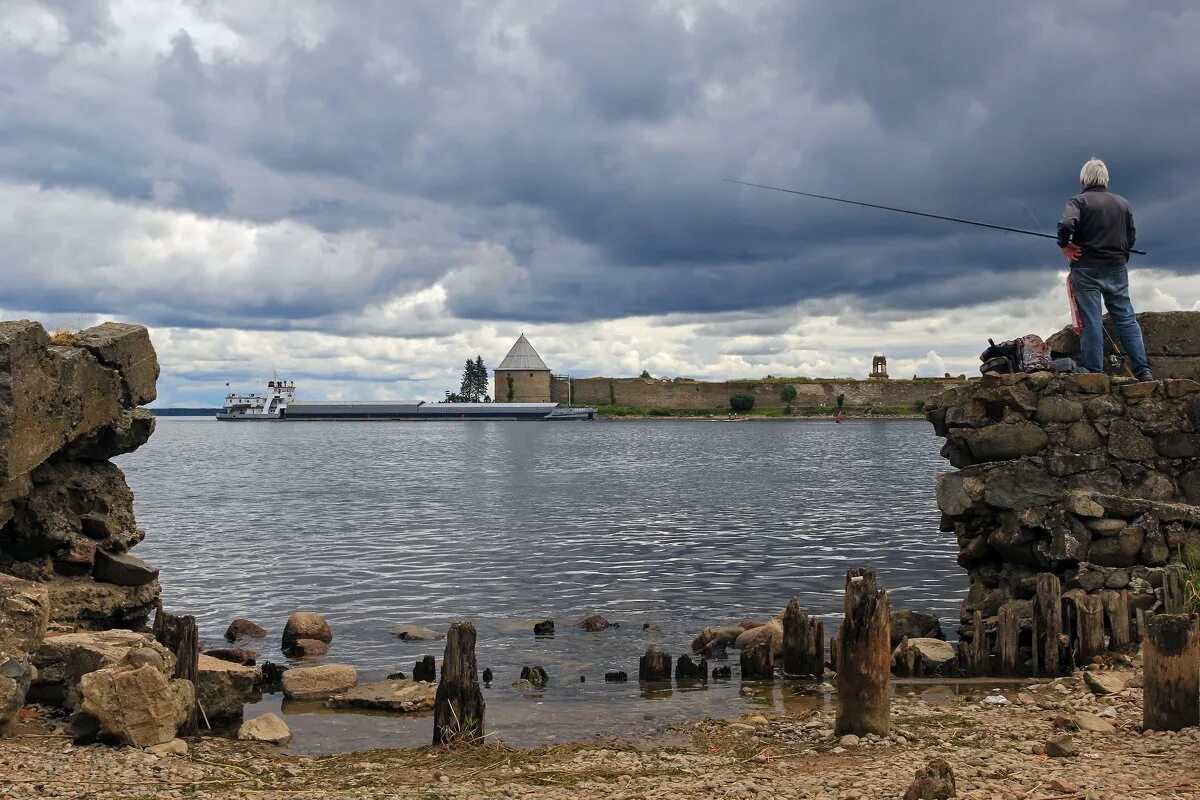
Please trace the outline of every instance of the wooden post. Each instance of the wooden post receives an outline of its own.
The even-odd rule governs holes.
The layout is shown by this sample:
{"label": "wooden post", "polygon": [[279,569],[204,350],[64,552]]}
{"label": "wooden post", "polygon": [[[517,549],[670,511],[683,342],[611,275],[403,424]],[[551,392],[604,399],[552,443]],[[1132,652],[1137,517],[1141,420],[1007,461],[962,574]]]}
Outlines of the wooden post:
{"label": "wooden post", "polygon": [[1184,587],[1183,570],[1182,566],[1176,564],[1167,566],[1164,571],[1162,591],[1163,609],[1165,614],[1173,614],[1182,613],[1186,607],[1186,596]]}
{"label": "wooden post", "polygon": [[990,658],[987,635],[981,612],[977,608],[972,615],[972,638],[970,642],[960,642],[959,653],[959,658],[964,674],[969,677],[979,677],[989,675],[991,671]]}
{"label": "wooden post", "polygon": [[1110,635],[1109,650],[1119,650],[1128,647],[1131,642],[1129,605],[1128,604],[1128,590],[1111,590],[1100,593]]}
{"label": "wooden post", "polygon": [[413,670],[413,681],[433,682],[437,680],[436,661],[434,655],[425,655],[419,660],[415,662]]}
{"label": "wooden post", "polygon": [[1148,612],[1142,608],[1138,608],[1134,616],[1136,629],[1136,639],[1139,643],[1143,641],[1145,637]]}
{"label": "wooden post", "polygon": [[650,647],[640,659],[639,664],[639,682],[651,682],[670,681],[672,672],[671,658],[669,654],[661,651],[654,647]]}
{"label": "wooden post", "polygon": [[840,648],[838,657],[835,736],[874,734],[887,737],[890,725],[890,605],[886,590],[877,587],[875,573],[869,570],[853,569],[847,571],[844,602],[844,620],[840,630]]}
{"label": "wooden post", "polygon": [[1061,596],[1061,585],[1059,579],[1053,573],[1042,573],[1038,576],[1034,608],[1034,638],[1033,649],[1035,657],[1036,674],[1043,676],[1056,676],[1061,674],[1061,666],[1059,637],[1062,631]]}
{"label": "wooden post", "polygon": [[1104,631],[1104,608],[1101,598],[1097,595],[1085,595],[1075,598],[1078,639],[1077,653],[1079,666],[1086,665],[1105,650]]}
{"label": "wooden post", "polygon": [[1147,629],[1143,641],[1144,694],[1143,713],[1143,729],[1159,731],[1175,731],[1200,724],[1200,623],[1195,615],[1161,615],[1147,615]]}
{"label": "wooden post", "polygon": [[687,654],[682,654],[676,663],[675,676],[676,681],[680,683],[693,682],[700,682],[707,683],[708,675],[707,660],[702,657],[697,665]]}
{"label": "wooden post", "polygon": [[772,647],[769,640],[743,649],[740,654],[741,677],[743,681],[748,680],[774,680],[774,665]]}
{"label": "wooden post", "polygon": [[824,670],[824,646],[823,625],[819,619],[810,617],[800,608],[798,598],[792,597],[785,611],[782,622],[783,626],[783,648],[784,670],[785,674],[820,677]]}
{"label": "wooden post", "polygon": [[433,745],[445,745],[459,743],[475,744],[483,742],[485,705],[477,675],[475,648],[477,633],[472,623],[463,621],[453,622],[448,631],[440,681],[435,697]]}
{"label": "wooden post", "polygon": [[152,629],[155,639],[174,654],[176,661],[173,677],[190,681],[197,690],[197,699],[177,731],[180,736],[192,736],[198,732],[198,692],[197,681],[199,649],[198,629],[193,615],[175,616],[164,611],[160,600],[156,606],[156,613]]}
{"label": "wooden post", "polygon": [[997,666],[999,675],[1006,677],[1020,676],[1024,674],[1024,664],[1019,652],[1020,630],[1020,619],[1015,603],[1010,602],[1001,606],[998,617],[996,642]]}
{"label": "wooden post", "polygon": [[830,661],[830,667],[832,671],[836,673],[838,666],[837,655],[840,649],[840,637],[836,636],[830,637],[828,652]]}

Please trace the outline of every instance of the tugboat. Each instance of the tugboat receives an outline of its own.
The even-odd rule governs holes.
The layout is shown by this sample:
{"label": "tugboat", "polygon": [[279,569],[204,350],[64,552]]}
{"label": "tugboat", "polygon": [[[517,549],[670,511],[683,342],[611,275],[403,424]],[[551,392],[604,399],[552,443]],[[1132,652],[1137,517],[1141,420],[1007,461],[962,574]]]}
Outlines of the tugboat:
{"label": "tugboat", "polygon": [[565,420],[591,420],[597,417],[595,408],[562,408],[556,403],[445,403],[374,401],[335,401],[303,402],[295,400],[295,381],[273,379],[268,381],[265,393],[227,394],[222,411],[215,418],[224,421],[352,420],[489,420],[514,419],[556,421]]}

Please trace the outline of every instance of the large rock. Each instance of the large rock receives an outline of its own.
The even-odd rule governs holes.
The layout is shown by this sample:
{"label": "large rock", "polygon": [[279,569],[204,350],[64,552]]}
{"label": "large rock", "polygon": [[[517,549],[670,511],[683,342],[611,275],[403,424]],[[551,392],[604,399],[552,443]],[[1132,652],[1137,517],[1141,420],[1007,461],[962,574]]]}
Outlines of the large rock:
{"label": "large rock", "polygon": [[894,650],[892,658],[893,669],[901,676],[921,677],[947,675],[957,666],[957,655],[953,646],[944,640],[931,638],[915,638],[902,641]]}
{"label": "large rock", "polygon": [[111,463],[91,461],[64,461],[56,458],[41,465],[32,472],[28,495],[14,501],[14,516],[0,542],[0,555],[18,562],[7,564],[9,571],[25,568],[24,578],[50,580],[55,573],[54,562],[69,564],[79,560],[68,555],[82,544],[92,543],[99,549],[123,553],[144,537],[134,518],[132,494],[121,470]]}
{"label": "large rock", "polygon": [[932,614],[917,611],[905,610],[892,611],[890,622],[892,646],[894,649],[905,638],[913,639],[922,638],[946,639],[939,618]]}
{"label": "large rock", "polygon": [[437,684],[426,682],[397,679],[380,681],[357,686],[342,693],[331,696],[326,702],[327,706],[333,708],[356,708],[406,713],[433,710],[437,689]]}
{"label": "large rock", "polygon": [[1116,420],[1111,423],[1109,428],[1108,451],[1114,458],[1133,461],[1150,461],[1156,458],[1157,452],[1152,440],[1142,433],[1137,423],[1126,420]]}
{"label": "large rock", "polygon": [[333,637],[331,629],[326,620],[320,615],[313,612],[298,611],[291,614],[286,623],[282,638],[283,651],[287,652],[298,639],[310,639],[327,643],[331,642]]}
{"label": "large rock", "polygon": [[6,732],[22,708],[35,671],[27,658],[0,655],[0,737]]}
{"label": "large rock", "polygon": [[83,675],[80,681],[81,701],[78,712],[97,721],[100,740],[142,747],[147,747],[172,741],[195,701],[194,689],[190,681],[169,679],[150,664],[137,668],[126,666],[100,669]]}
{"label": "large rock", "polygon": [[126,553],[111,553],[100,549],[95,555],[93,577],[98,581],[129,587],[143,586],[156,580],[159,574],[159,570],[150,566],[140,558]]}
{"label": "large rock", "polygon": [[83,676],[94,671],[132,663],[152,666],[166,677],[174,672],[175,660],[170,651],[146,635],[127,630],[77,632],[50,637],[32,654],[32,661],[38,672],[32,688],[32,694],[38,701],[72,710],[80,703],[79,685]]}
{"label": "large rock", "polygon": [[11,494],[7,487],[40,465],[70,441],[88,435],[118,419],[121,409],[120,375],[103,366],[91,354],[79,348],[52,346],[45,330],[35,321],[0,322],[0,494]]}
{"label": "large rock", "polygon": [[1049,445],[1049,438],[1045,431],[1033,423],[1025,422],[993,425],[975,431],[966,439],[969,449],[976,460],[980,462],[1006,461],[1036,454]]}
{"label": "large rock", "polygon": [[1128,567],[1134,565],[1144,542],[1145,530],[1139,525],[1130,525],[1122,528],[1117,535],[1093,540],[1087,553],[1087,559],[1096,564],[1109,567]]}
{"label": "large rock", "polygon": [[751,648],[763,643],[769,643],[775,656],[781,655],[783,648],[783,627],[781,618],[775,617],[765,624],[745,631],[735,640],[735,646],[744,650]]}
{"label": "large rock", "polygon": [[265,629],[250,620],[243,618],[236,618],[229,625],[224,635],[225,639],[230,642],[235,642],[241,639],[246,639],[250,638],[254,639],[265,638],[267,634]]}
{"label": "large rock", "polygon": [[228,661],[201,654],[198,661],[196,681],[196,694],[208,719],[213,723],[222,723],[242,720],[245,703],[256,702],[261,696],[256,689],[261,672],[255,667],[244,666]]}
{"label": "large rock", "polygon": [[1058,501],[1063,495],[1065,490],[1053,478],[1033,464],[1025,461],[1020,461],[992,469],[986,474],[984,496],[986,502],[996,508],[1018,510],[1049,504]]}
{"label": "large rock", "polygon": [[112,322],[106,322],[100,325],[83,330],[75,335],[75,344],[88,350],[104,365],[114,369],[119,373],[124,391],[124,402],[128,407],[148,404],[156,399],[156,382],[159,375],[159,368],[156,353],[146,328],[142,326]]}
{"label": "large rock", "polygon": [[285,698],[297,700],[324,700],[335,694],[341,694],[357,685],[357,671],[350,665],[328,664],[313,667],[292,668],[282,674],[282,685]]}
{"label": "large rock", "polygon": [[162,589],[157,580],[143,586],[127,587],[95,582],[89,579],[63,577],[47,582],[51,603],[51,619],[59,623],[92,630],[105,630],[117,628],[135,629],[145,627]]}
{"label": "large rock", "polygon": [[91,434],[77,439],[70,443],[59,452],[60,457],[76,460],[103,460],[135,451],[148,441],[156,426],[156,418],[152,411],[142,408],[122,409],[115,422],[101,427]]}
{"label": "large rock", "polygon": [[274,713],[267,713],[243,723],[238,730],[238,739],[245,741],[256,741],[279,745],[285,744],[292,739],[292,733],[284,721]]}
{"label": "large rock", "polygon": [[44,585],[0,574],[0,656],[30,653],[39,647],[46,634],[50,618],[50,600],[48,591]]}

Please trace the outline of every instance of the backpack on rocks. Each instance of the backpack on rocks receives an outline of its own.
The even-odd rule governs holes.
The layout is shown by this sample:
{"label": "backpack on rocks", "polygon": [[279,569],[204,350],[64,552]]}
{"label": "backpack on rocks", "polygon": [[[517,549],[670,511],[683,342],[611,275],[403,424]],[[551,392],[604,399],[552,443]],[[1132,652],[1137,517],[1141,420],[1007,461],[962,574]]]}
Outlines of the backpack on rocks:
{"label": "backpack on rocks", "polygon": [[1004,341],[998,344],[989,338],[989,346],[980,356],[981,363],[980,371],[984,374],[991,372],[1004,374],[1009,373],[1048,371],[1061,372],[1074,372],[1076,368],[1073,359],[1054,358],[1050,348],[1043,339],[1035,334],[1029,334],[1017,339]]}

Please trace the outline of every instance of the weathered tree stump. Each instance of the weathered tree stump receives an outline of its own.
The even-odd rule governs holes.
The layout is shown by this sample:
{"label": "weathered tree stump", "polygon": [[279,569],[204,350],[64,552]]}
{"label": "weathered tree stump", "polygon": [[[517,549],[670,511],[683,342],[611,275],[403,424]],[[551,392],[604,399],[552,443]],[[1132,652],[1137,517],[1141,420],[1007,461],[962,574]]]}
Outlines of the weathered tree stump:
{"label": "weathered tree stump", "polygon": [[838,668],[838,653],[840,649],[840,637],[836,636],[830,637],[828,650],[829,660],[829,664],[831,671],[836,672]]}
{"label": "weathered tree stump", "polygon": [[792,597],[785,611],[782,622],[783,628],[783,650],[784,670],[785,674],[820,677],[824,670],[824,640],[823,625],[819,619],[809,616],[800,608],[798,598]]}
{"label": "weathered tree stump", "polygon": [[1142,642],[1144,681],[1143,729],[1159,731],[1175,731],[1200,724],[1200,623],[1196,615],[1161,615],[1147,615],[1147,630]]}
{"label": "weathered tree stump", "polygon": [[846,574],[844,606],[845,617],[839,633],[840,644],[838,659],[835,735],[840,736],[848,734],[888,736],[890,724],[890,604],[886,590],[877,587],[875,573],[869,570],[851,569]]}
{"label": "weathered tree stump", "polygon": [[435,697],[433,745],[444,745],[461,743],[476,744],[483,741],[485,705],[477,675],[477,665],[475,652],[476,630],[470,622],[460,621],[452,624],[447,634],[447,642],[444,654],[441,679]]}
{"label": "weathered tree stump", "polygon": [[414,664],[413,673],[413,681],[433,682],[437,680],[436,661],[433,655],[425,655]]}
{"label": "weathered tree stump", "polygon": [[671,680],[672,668],[671,658],[669,654],[661,651],[655,647],[650,647],[639,661],[639,682],[662,682]]}
{"label": "weathered tree stump", "polygon": [[1084,595],[1075,598],[1077,639],[1076,649],[1079,665],[1086,665],[1105,650],[1104,627],[1104,610],[1101,598],[1096,595]]}
{"label": "weathered tree stump", "polygon": [[774,658],[770,641],[765,641],[742,650],[740,656],[741,680],[774,680]]}
{"label": "weathered tree stump", "polygon": [[1019,647],[1020,637],[1020,620],[1017,604],[1010,602],[1001,606],[997,623],[996,642],[997,668],[999,675],[1007,677],[1024,675],[1024,662],[1020,655]]}
{"label": "weathered tree stump", "polygon": [[708,677],[707,660],[702,657],[697,665],[689,656],[683,653],[676,662],[675,676],[676,682],[702,682],[707,683]]}
{"label": "weathered tree stump", "polygon": [[[164,611],[159,600],[156,605],[156,613],[152,629],[155,639],[174,654],[176,660],[174,677],[190,681],[194,687],[197,685],[198,659],[200,653],[198,633],[195,619],[193,615],[175,616]],[[180,736],[192,736],[198,732],[198,700],[193,704],[186,718],[177,731]]]}
{"label": "weathered tree stump", "polygon": [[1062,631],[1061,586],[1059,579],[1053,573],[1042,573],[1038,575],[1034,606],[1034,634],[1033,647],[1034,673],[1043,676],[1054,676],[1062,674],[1060,636]]}
{"label": "weathered tree stump", "polygon": [[1166,567],[1163,576],[1162,596],[1164,613],[1169,614],[1182,613],[1186,607],[1186,599],[1183,567],[1174,563]]}
{"label": "weathered tree stump", "polygon": [[1131,641],[1129,598],[1128,590],[1109,590],[1100,594],[1108,629],[1110,633],[1109,649],[1114,650],[1124,649],[1130,645]]}

